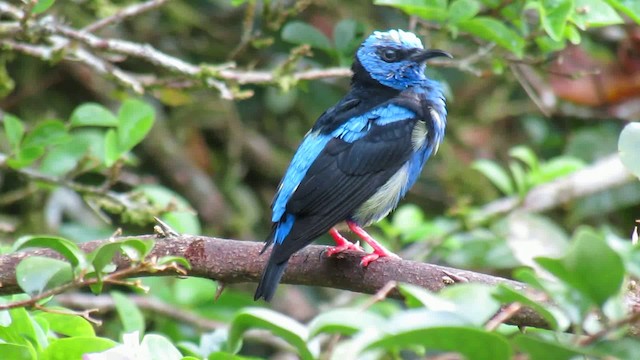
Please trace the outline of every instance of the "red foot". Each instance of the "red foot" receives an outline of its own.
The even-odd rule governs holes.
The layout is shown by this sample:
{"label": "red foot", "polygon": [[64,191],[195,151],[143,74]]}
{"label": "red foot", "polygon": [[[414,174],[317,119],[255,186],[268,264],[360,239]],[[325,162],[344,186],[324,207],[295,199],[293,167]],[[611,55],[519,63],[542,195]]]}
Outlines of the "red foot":
{"label": "red foot", "polygon": [[333,238],[336,243],[336,247],[331,247],[328,249],[326,251],[327,256],[330,256],[349,250],[359,251],[364,252],[364,251],[360,245],[356,243],[356,244],[352,243],[345,238],[339,233],[337,229],[333,228],[328,232]]}
{"label": "red foot", "polygon": [[351,230],[359,237],[370,245],[374,250],[371,254],[364,256],[361,260],[361,265],[365,267],[374,261],[381,257],[389,257],[399,259],[399,256],[398,256],[385,248],[374,239],[363,229],[355,223],[347,220],[347,224]]}

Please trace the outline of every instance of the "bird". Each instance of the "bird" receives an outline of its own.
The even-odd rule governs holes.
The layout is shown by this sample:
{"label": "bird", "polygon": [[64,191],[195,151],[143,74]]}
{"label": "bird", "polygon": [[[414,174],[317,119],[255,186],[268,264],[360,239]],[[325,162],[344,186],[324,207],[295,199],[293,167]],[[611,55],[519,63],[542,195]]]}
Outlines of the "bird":
{"label": "bird", "polygon": [[363,251],[358,243],[352,243],[340,234],[335,225],[345,222],[349,229],[373,248],[373,252],[362,257],[360,265],[365,266],[382,257],[398,257],[379,243],[363,229],[388,215],[417,180],[427,159],[436,152],[444,137],[447,113],[444,93],[441,84],[425,75],[426,61],[438,57],[453,57],[443,50],[424,48],[421,41],[414,33],[397,29],[375,31],[364,40],[356,51],[352,65],[352,76],[349,91],[338,103],[321,114],[298,147],[279,185],[271,206],[272,214],[272,229],[260,254],[273,247],[254,295],[254,300],[271,300],[292,255],[325,233],[329,233],[337,244],[325,252],[329,256],[348,250]]}

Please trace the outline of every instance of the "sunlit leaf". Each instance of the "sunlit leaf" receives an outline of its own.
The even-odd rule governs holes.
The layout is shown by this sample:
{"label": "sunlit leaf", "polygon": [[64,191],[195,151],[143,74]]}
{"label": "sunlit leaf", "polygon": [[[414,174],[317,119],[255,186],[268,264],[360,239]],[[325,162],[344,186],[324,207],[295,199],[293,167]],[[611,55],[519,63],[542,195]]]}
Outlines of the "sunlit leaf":
{"label": "sunlit leaf", "polygon": [[104,351],[118,345],[113,340],[97,337],[71,337],[58,339],[49,346],[45,351],[43,355],[47,360],[58,360],[81,359],[85,358],[86,354]]}
{"label": "sunlit leaf", "polygon": [[372,327],[377,328],[383,326],[384,318],[376,314],[356,309],[335,309],[330,311],[324,312],[314,318],[308,325],[310,339],[321,333],[335,333],[348,335],[352,335],[361,330]]}
{"label": "sunlit leaf", "polygon": [[114,302],[120,320],[123,326],[124,332],[129,333],[136,331],[142,335],[145,330],[145,322],[144,317],[136,304],[124,294],[113,290],[110,294]]}
{"label": "sunlit leaf", "polygon": [[447,0],[375,0],[373,4],[391,6],[400,9],[408,14],[417,16],[427,20],[444,21],[447,17]]}
{"label": "sunlit leaf", "polygon": [[307,44],[314,48],[315,48],[330,52],[334,49],[329,39],[321,32],[316,28],[306,23],[298,21],[294,21],[286,24],[282,30],[281,36],[284,41],[296,44]]}
{"label": "sunlit leaf", "polygon": [[480,10],[480,3],[476,0],[454,0],[449,7],[448,13],[449,21],[454,24],[464,20],[468,20],[474,17]]}
{"label": "sunlit leaf", "polygon": [[[91,323],[82,317],[77,315],[54,312],[43,312],[37,313],[36,318],[40,318],[45,320],[48,322],[50,330],[59,334],[72,337],[81,336],[86,336],[90,337],[95,336],[94,328]],[[49,309],[54,311],[59,309],[62,313],[67,309],[54,307]]]}
{"label": "sunlit leaf", "polygon": [[637,177],[640,178],[640,122],[634,122],[625,126],[620,135],[618,143],[618,149],[621,160],[627,169]]}
{"label": "sunlit leaf", "polygon": [[610,5],[619,11],[630,17],[634,21],[640,25],[640,3],[636,0],[606,0],[608,3]]}
{"label": "sunlit leaf", "polygon": [[494,186],[495,186],[506,195],[511,195],[515,193],[515,188],[514,190],[513,184],[508,174],[504,169],[494,162],[489,160],[481,159],[474,162],[472,168],[479,171],[489,179]]}
{"label": "sunlit leaf", "polygon": [[31,295],[37,295],[51,288],[70,282],[73,278],[73,274],[71,266],[68,262],[63,261],[46,257],[36,256],[29,256],[22,260],[16,268],[16,275],[17,283],[24,292]]}
{"label": "sunlit leaf", "polygon": [[55,0],[37,0],[37,4],[33,7],[31,12],[34,14],[39,14],[49,9],[55,2]]}
{"label": "sunlit leaf", "polygon": [[24,125],[20,119],[10,114],[4,113],[3,120],[4,130],[8,141],[10,145],[14,152],[19,148],[22,138],[24,134]]}
{"label": "sunlit leaf", "polygon": [[505,25],[505,23],[493,18],[479,16],[469,20],[462,21],[457,24],[462,31],[468,32],[476,36],[489,41],[494,42],[498,45],[512,52],[518,57],[522,56],[525,43],[524,39],[516,32]]}
{"label": "sunlit leaf", "polygon": [[110,127],[117,127],[119,123],[118,119],[112,112],[101,105],[96,103],[84,103],[76,108],[73,112],[70,118],[71,127],[91,126]]}
{"label": "sunlit leaf", "polygon": [[26,248],[33,247],[48,248],[56,251],[64,257],[75,267],[85,268],[87,264],[84,252],[73,242],[65,238],[53,236],[40,235],[38,236],[23,236],[16,241],[13,246],[14,252]]}
{"label": "sunlit leaf", "polygon": [[151,129],[154,123],[155,113],[153,107],[146,103],[135,99],[127,99],[122,105],[118,113],[118,119],[119,123],[117,132],[118,136],[119,149],[120,153],[127,152],[140,143]]}
{"label": "sunlit leaf", "polygon": [[282,338],[295,348],[302,359],[315,359],[318,355],[319,348],[311,343],[307,344],[308,335],[308,331],[306,327],[293,319],[284,315],[268,309],[260,308],[245,308],[236,314],[231,324],[228,341],[229,351],[238,352],[242,344],[242,336],[245,331],[254,328],[265,329]]}
{"label": "sunlit leaf", "polygon": [[385,336],[380,340],[374,342],[367,347],[368,349],[383,348],[389,351],[395,351],[417,345],[424,346],[427,351],[445,351],[458,353],[464,356],[468,359],[481,360],[511,360],[512,350],[508,342],[503,336],[480,329],[468,327],[424,327],[396,333]]}
{"label": "sunlit leaf", "polygon": [[71,139],[64,124],[64,123],[58,120],[46,120],[39,123],[25,136],[22,146],[26,147],[29,146],[39,146],[43,147],[63,143]]}

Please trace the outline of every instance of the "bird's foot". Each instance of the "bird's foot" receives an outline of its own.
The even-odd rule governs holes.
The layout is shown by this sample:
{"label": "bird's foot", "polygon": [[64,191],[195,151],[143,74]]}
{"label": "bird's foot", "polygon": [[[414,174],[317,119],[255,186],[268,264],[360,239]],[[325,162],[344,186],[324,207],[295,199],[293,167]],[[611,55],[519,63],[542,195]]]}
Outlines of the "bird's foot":
{"label": "bird's foot", "polygon": [[363,229],[358,225],[354,222],[348,221],[347,224],[352,231],[363,240],[369,244],[374,250],[373,253],[369,254],[365,256],[361,259],[361,265],[366,268],[370,263],[382,257],[388,257],[396,259],[400,259],[400,257],[387,249],[376,241],[376,240]]}
{"label": "bird's foot", "polygon": [[363,248],[357,243],[352,243],[345,238],[334,228],[332,228],[329,233],[332,237],[336,243],[336,246],[328,248],[326,251],[327,256],[331,256],[342,252],[350,250],[364,252]]}

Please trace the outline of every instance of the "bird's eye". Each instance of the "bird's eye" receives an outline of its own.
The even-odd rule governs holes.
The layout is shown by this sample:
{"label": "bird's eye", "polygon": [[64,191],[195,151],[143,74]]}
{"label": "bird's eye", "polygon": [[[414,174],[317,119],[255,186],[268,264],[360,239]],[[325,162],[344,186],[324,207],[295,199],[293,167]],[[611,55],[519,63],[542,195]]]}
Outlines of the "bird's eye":
{"label": "bird's eye", "polygon": [[393,62],[398,60],[399,56],[398,52],[396,50],[390,49],[383,49],[380,53],[381,58],[386,62]]}

